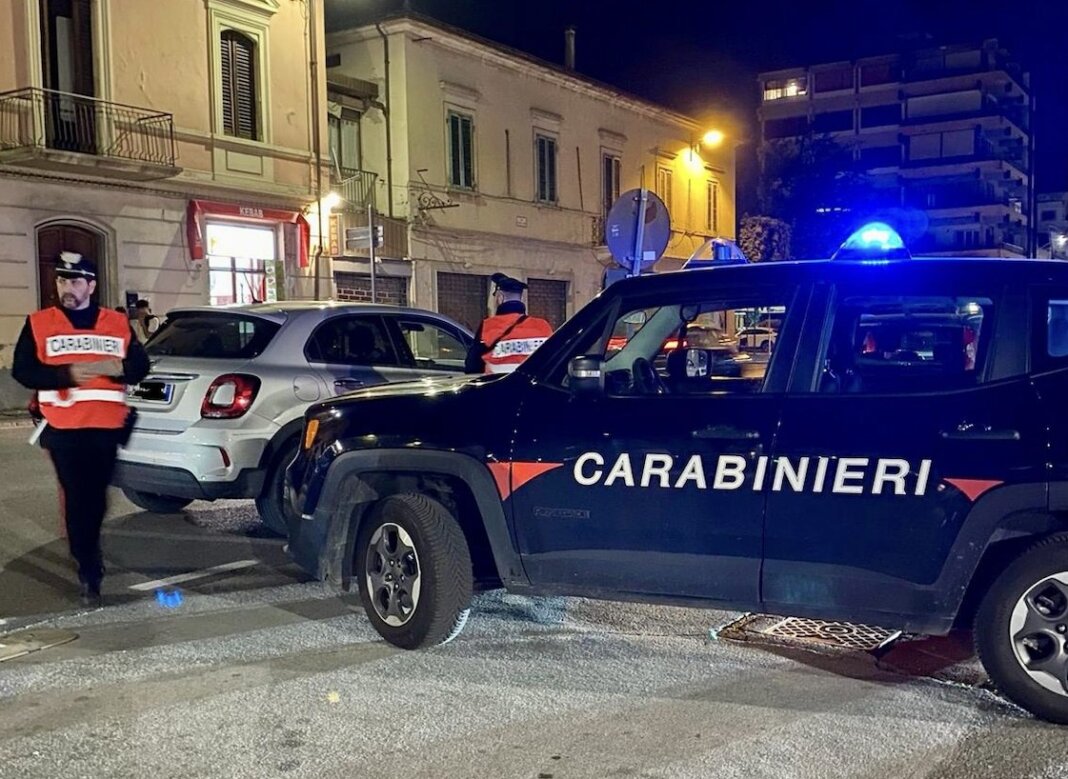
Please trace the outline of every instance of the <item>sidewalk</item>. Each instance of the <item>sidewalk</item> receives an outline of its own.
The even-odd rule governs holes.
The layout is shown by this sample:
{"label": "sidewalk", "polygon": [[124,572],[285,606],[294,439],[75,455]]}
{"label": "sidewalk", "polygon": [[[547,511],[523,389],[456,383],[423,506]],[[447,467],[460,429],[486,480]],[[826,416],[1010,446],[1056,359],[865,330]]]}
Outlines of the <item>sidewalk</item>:
{"label": "sidewalk", "polygon": [[10,409],[6,410],[0,410],[0,429],[9,428],[29,428],[33,426],[33,422],[25,409]]}

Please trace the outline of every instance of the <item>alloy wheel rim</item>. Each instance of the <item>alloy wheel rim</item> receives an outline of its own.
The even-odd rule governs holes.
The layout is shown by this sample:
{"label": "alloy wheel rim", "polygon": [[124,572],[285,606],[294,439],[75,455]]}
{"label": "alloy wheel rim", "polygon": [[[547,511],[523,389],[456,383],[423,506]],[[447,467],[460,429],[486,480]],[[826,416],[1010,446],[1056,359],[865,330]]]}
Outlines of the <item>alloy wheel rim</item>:
{"label": "alloy wheel rim", "polygon": [[1068,570],[1044,578],[1027,589],[1017,602],[1011,614],[1009,625],[1009,638],[1017,661],[1032,680],[1048,691],[1068,698]]}
{"label": "alloy wheel rim", "polygon": [[407,623],[414,614],[418,605],[421,587],[421,567],[417,551],[409,534],[396,523],[383,523],[372,535],[366,552],[365,569],[365,581],[370,600],[376,613],[388,626],[399,627]]}

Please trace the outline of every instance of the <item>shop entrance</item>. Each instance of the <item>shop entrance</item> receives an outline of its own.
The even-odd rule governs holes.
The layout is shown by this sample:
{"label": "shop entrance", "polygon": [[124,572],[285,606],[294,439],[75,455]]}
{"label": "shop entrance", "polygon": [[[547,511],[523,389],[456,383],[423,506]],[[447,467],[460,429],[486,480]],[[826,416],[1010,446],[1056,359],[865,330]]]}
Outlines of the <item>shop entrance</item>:
{"label": "shop entrance", "polygon": [[210,302],[212,306],[272,302],[277,299],[275,272],[277,247],[276,229],[228,223],[209,222],[206,227],[206,250],[209,270]]}

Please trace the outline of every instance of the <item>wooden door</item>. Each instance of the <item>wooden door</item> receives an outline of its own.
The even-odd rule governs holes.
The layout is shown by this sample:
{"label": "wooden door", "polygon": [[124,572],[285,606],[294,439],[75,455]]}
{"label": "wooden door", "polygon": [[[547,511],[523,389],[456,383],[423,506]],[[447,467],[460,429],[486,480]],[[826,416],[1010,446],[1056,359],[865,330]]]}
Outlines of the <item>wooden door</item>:
{"label": "wooden door", "polygon": [[95,303],[101,303],[105,280],[103,276],[104,244],[103,237],[95,231],[71,225],[57,225],[41,228],[37,234],[39,293],[39,301],[42,308],[58,304],[55,270],[60,251],[69,251],[76,252],[92,260],[97,266],[97,286],[92,298]]}

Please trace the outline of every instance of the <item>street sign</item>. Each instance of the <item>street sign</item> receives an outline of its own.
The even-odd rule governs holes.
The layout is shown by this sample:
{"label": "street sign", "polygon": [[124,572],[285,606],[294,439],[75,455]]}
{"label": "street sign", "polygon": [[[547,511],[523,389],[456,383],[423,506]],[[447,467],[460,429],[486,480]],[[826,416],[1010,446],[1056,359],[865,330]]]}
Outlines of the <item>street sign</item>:
{"label": "street sign", "polygon": [[368,226],[354,227],[345,229],[345,236],[346,248],[366,248],[371,241],[372,229],[375,239],[375,248],[381,248],[384,242],[384,229],[382,224],[378,224],[373,227]]}
{"label": "street sign", "polygon": [[634,189],[623,193],[612,207],[606,221],[606,242],[613,257],[620,266],[627,269],[630,275],[638,275],[642,269],[650,267],[660,259],[667,246],[670,235],[670,215],[663,201],[654,193],[644,189]]}

